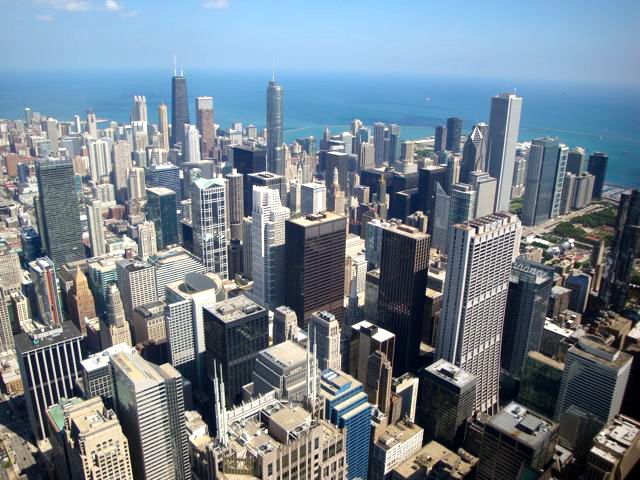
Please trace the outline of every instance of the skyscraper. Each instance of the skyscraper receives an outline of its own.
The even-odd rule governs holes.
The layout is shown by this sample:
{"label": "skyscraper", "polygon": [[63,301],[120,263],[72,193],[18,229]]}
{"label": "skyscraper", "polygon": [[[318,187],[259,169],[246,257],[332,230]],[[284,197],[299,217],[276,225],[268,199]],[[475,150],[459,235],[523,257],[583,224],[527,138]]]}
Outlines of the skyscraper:
{"label": "skyscraper", "polygon": [[106,249],[103,225],[102,208],[101,202],[97,200],[93,200],[88,202],[87,201],[86,209],[89,232],[89,236],[92,256],[99,256],[105,253]]}
{"label": "skyscraper", "polygon": [[[121,296],[126,318],[129,322],[133,322],[133,310],[137,307],[157,300],[156,277],[156,272],[153,266],[145,262],[137,262],[129,260],[121,260],[117,262],[117,284]],[[108,291],[105,287],[105,306],[107,302]]]}
{"label": "skyscraper", "polygon": [[600,152],[596,152],[591,154],[588,161],[588,173],[594,175],[595,179],[593,193],[593,198],[601,198],[605,180],[608,162],[608,154]]}
{"label": "skyscraper", "polygon": [[460,168],[460,177],[459,181],[463,183],[471,183],[469,174],[474,171],[485,171],[485,159],[486,155],[488,126],[485,122],[474,125],[464,144],[462,161]]}
{"label": "skyscraper", "polygon": [[440,153],[446,149],[447,127],[444,125],[439,125],[435,127],[435,131],[434,148],[435,153]]}
{"label": "skyscraper", "polygon": [[553,269],[538,263],[518,258],[513,264],[511,270],[502,341],[502,368],[508,372],[513,378],[519,379],[522,366],[528,352],[539,350],[546,314],[548,302],[554,278],[554,273]]}
{"label": "skyscraper", "polygon": [[29,263],[29,273],[34,286],[35,292],[37,299],[37,312],[40,322],[50,326],[59,326],[64,320],[60,295],[58,279],[53,262],[47,257],[43,257]]}
{"label": "skyscraper", "polygon": [[146,207],[147,213],[147,218],[155,224],[158,249],[163,249],[170,245],[180,243],[179,235],[177,213],[176,193],[165,187],[146,188],[147,203]]}
{"label": "skyscraper", "polygon": [[139,167],[134,167],[129,170],[127,182],[128,198],[129,201],[143,199],[146,197],[146,193],[145,170]]}
{"label": "skyscraper", "polygon": [[584,148],[580,147],[576,147],[569,150],[567,158],[567,166],[566,171],[578,176],[585,172],[585,159],[586,152]]}
{"label": "skyscraper", "polygon": [[180,142],[184,146],[184,125],[190,123],[187,87],[187,82],[182,71],[179,76],[175,70],[172,80],[172,104],[171,127],[171,145],[175,145]]}
{"label": "skyscraper", "polygon": [[442,358],[477,376],[477,382],[475,409],[484,412],[495,412],[498,406],[498,396],[500,369],[500,354],[504,317],[512,262],[518,251],[522,226],[516,215],[501,212],[454,226],[451,231],[448,245],[449,256],[440,323],[438,327],[438,335],[436,352],[438,358]]}
{"label": "skyscraper", "polygon": [[234,168],[231,172],[224,176],[227,184],[227,197],[226,204],[227,214],[230,232],[230,240],[238,239],[242,241],[242,221],[244,213],[244,176]]}
{"label": "skyscraper", "polygon": [[321,371],[328,369],[337,370],[341,370],[341,327],[335,316],[328,312],[324,311],[320,311],[312,314],[309,326],[309,340],[314,346],[316,357],[317,355],[318,366]]}
{"label": "skyscraper", "polygon": [[101,334],[101,344],[104,349],[123,343],[129,346],[133,345],[131,337],[131,333],[129,325],[126,319],[120,292],[116,284],[110,284],[107,288],[107,299],[106,303],[107,307],[106,317],[105,321],[100,330]]}
{"label": "skyscraper", "polygon": [[460,153],[460,143],[462,128],[462,119],[457,117],[452,117],[447,119],[446,136],[446,150],[450,151],[453,153]]}
{"label": "skyscraper", "polygon": [[488,173],[497,180],[496,205],[495,211],[508,211],[509,207],[515,160],[516,148],[518,137],[522,104],[522,98],[510,93],[502,93],[493,97],[491,103],[491,110],[488,135],[487,165]]}
{"label": "skyscraper", "polygon": [[146,361],[139,354],[120,352],[111,356],[117,409],[122,428],[129,441],[134,478],[181,480],[191,479],[188,442],[184,413],[183,380],[179,372],[169,364],[158,366]]}
{"label": "skyscraper", "polygon": [[469,182],[476,195],[473,218],[481,217],[493,214],[494,212],[496,189],[496,179],[489,176],[486,172],[478,171],[474,171],[469,174]]}
{"label": "skyscraper", "polygon": [[167,339],[169,346],[169,361],[185,378],[194,383],[196,382],[196,344],[195,337],[196,329],[194,323],[194,318],[191,300],[186,299],[166,304],[164,313],[165,319]]}
{"label": "skyscraper", "polygon": [[245,175],[244,180],[244,214],[246,217],[251,216],[253,207],[253,186],[265,186],[278,191],[279,193],[282,206],[287,206],[287,181],[284,176],[265,171]]}
{"label": "skyscraper", "polygon": [[206,272],[214,272],[224,279],[228,278],[227,225],[227,212],[225,198],[225,183],[221,178],[209,179],[201,178],[192,183],[191,188],[193,243],[193,251],[201,260],[205,267]]}
{"label": "skyscraper", "polygon": [[396,377],[416,368],[421,334],[429,256],[430,236],[413,227],[392,224],[383,229],[378,304],[378,325],[396,335],[395,358],[391,359]]}
{"label": "skyscraper", "polygon": [[84,335],[86,335],[86,328],[85,319],[96,318],[96,312],[93,294],[89,288],[87,278],[79,267],[73,273],[73,283],[68,296],[68,303],[67,307],[69,311],[70,318]]}
{"label": "skyscraper", "polygon": [[326,196],[327,190],[325,185],[317,182],[302,184],[301,189],[301,194],[300,213],[304,215],[320,213],[326,210]]}
{"label": "skyscraper", "polygon": [[47,435],[46,420],[46,410],[63,398],[71,398],[80,372],[80,362],[82,358],[81,347],[82,334],[72,322],[63,322],[62,324],[31,332],[30,334],[22,333],[15,336],[15,347],[20,370],[29,421],[34,435],[38,441],[45,439]]}
{"label": "skyscraper", "polygon": [[295,338],[298,330],[296,313],[290,308],[286,306],[279,306],[274,310],[273,329],[273,344],[276,345]]}
{"label": "skyscraper", "polygon": [[389,146],[388,147],[388,161],[389,165],[395,167],[397,163],[401,160],[400,155],[401,151],[400,132],[400,127],[395,124],[391,124],[387,126]]}
{"label": "skyscraper", "polygon": [[56,268],[60,268],[63,264],[84,258],[84,247],[82,241],[82,230],[77,196],[74,186],[74,173],[72,161],[47,159],[36,162],[36,171],[39,195],[35,202],[39,225],[41,225],[40,233],[44,241],[44,246],[48,256],[53,262]]}
{"label": "skyscraper", "polygon": [[375,167],[380,167],[384,162],[384,151],[385,129],[385,124],[377,121],[374,125],[374,136],[373,140],[374,144],[374,149]]}
{"label": "skyscraper", "polygon": [[313,312],[323,310],[333,314],[342,323],[343,315],[344,279],[345,272],[346,218],[329,212],[288,220],[285,227],[286,237],[285,263],[287,267],[285,285],[285,303],[296,312],[299,326],[306,327]]}
{"label": "skyscraper", "polygon": [[270,81],[267,90],[267,167],[268,171],[284,176],[284,164],[282,148],[283,140],[283,88],[274,81]]}
{"label": "skyscraper", "polygon": [[265,187],[253,187],[252,236],[252,277],[254,281],[253,291],[255,297],[260,304],[272,310],[284,303],[285,271],[285,223],[290,217],[289,209],[281,205],[278,191]]}
{"label": "skyscraper", "polygon": [[200,97],[196,97],[196,126],[201,135],[200,144],[201,153],[204,158],[211,158],[212,155],[216,137],[216,131],[214,123],[214,112],[213,97],[202,96]]}
{"label": "skyscraper", "polygon": [[184,124],[183,149],[183,162],[197,162],[201,160],[200,139],[200,134],[196,126],[189,124]]}
{"label": "skyscraper", "polygon": [[169,138],[169,128],[167,106],[165,103],[160,103],[158,106],[158,129],[161,137],[160,147],[166,150],[170,149]]}
{"label": "skyscraper", "polygon": [[137,241],[138,245],[138,255],[143,261],[148,259],[148,257],[157,253],[157,240],[154,222],[149,221],[145,221],[137,225],[138,237]]}

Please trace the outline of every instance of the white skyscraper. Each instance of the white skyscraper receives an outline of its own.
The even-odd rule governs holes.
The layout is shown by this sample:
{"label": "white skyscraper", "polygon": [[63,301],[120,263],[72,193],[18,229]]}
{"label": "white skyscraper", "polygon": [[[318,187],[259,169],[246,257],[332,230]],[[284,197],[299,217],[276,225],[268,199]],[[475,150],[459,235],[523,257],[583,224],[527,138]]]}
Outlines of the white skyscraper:
{"label": "white skyscraper", "polygon": [[136,121],[141,121],[146,123],[148,121],[146,97],[143,95],[135,95],[134,97],[133,120]]}
{"label": "white skyscraper", "polygon": [[102,206],[101,202],[97,200],[93,200],[87,204],[86,209],[88,224],[91,252],[93,257],[102,255],[106,252],[102,213],[101,212]]}
{"label": "white skyscraper", "polygon": [[110,175],[111,169],[111,147],[110,142],[103,140],[97,140],[90,144],[89,152],[90,170],[92,180],[99,182],[101,177]]}
{"label": "white skyscraper", "polygon": [[146,197],[145,180],[145,173],[143,168],[135,167],[130,169],[128,176],[128,196],[129,200],[142,199]]}
{"label": "white skyscraper", "polygon": [[224,279],[228,278],[227,234],[227,222],[225,200],[225,184],[223,179],[219,178],[210,179],[200,178],[192,183],[191,188],[193,239],[193,251],[201,260],[207,272],[215,273]]}
{"label": "white skyscraper", "polygon": [[253,194],[252,259],[253,291],[257,302],[271,309],[278,307],[284,303],[284,288],[285,264],[284,259],[285,237],[285,223],[290,217],[290,209],[281,205],[279,191],[266,187],[253,187]]}
{"label": "white skyscraper", "polygon": [[326,199],[327,193],[326,186],[322,183],[313,182],[302,184],[301,187],[300,212],[303,215],[324,212],[326,209]]}
{"label": "white skyscraper", "polygon": [[497,180],[496,201],[495,211],[508,211],[509,207],[515,162],[516,145],[518,137],[522,104],[522,98],[512,93],[502,93],[492,98],[488,138],[487,165],[488,173]]}
{"label": "white skyscraper", "polygon": [[328,369],[338,371],[342,369],[341,358],[341,339],[340,324],[333,314],[325,311],[320,311],[312,314],[309,326],[309,340],[314,346],[314,350],[317,356],[318,365],[321,371]]}
{"label": "white skyscraper", "polygon": [[86,126],[86,130],[89,135],[95,139],[97,139],[98,138],[97,133],[97,122],[95,113],[92,111],[88,111],[87,114]]}
{"label": "white skyscraper", "polygon": [[138,245],[138,255],[142,260],[146,260],[150,256],[157,252],[157,240],[154,222],[148,221],[138,224],[138,237],[137,241]]}
{"label": "white skyscraper", "polygon": [[517,215],[501,212],[454,226],[449,234],[447,276],[445,282],[441,318],[438,328],[437,357],[442,358],[477,376],[477,383],[475,409],[491,414],[496,413],[498,406],[498,398],[502,333],[512,263],[519,250],[521,225]]}
{"label": "white skyscraper", "polygon": [[196,162],[201,160],[200,145],[200,134],[197,129],[195,125],[185,124],[184,127],[184,132],[185,142],[183,154],[183,161],[188,162]]}

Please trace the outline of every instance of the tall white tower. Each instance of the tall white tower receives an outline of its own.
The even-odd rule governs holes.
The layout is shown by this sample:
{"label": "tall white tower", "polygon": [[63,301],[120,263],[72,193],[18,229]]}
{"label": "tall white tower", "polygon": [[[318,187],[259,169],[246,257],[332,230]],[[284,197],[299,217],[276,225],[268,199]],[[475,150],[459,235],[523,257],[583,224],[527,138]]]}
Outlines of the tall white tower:
{"label": "tall white tower", "polygon": [[217,273],[222,279],[228,278],[227,232],[227,223],[225,199],[225,184],[222,178],[207,179],[200,178],[193,182],[191,188],[193,239],[193,252],[202,260],[207,272]]}
{"label": "tall white tower", "polygon": [[195,125],[185,124],[184,127],[184,136],[185,138],[183,150],[183,160],[186,162],[195,162],[201,160],[200,143],[200,134]]}

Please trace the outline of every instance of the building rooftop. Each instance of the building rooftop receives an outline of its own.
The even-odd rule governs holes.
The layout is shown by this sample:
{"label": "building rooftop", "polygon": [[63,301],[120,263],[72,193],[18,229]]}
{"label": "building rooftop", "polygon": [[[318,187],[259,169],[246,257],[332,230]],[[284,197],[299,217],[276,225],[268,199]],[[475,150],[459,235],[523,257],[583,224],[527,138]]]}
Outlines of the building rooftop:
{"label": "building rooftop", "polygon": [[306,228],[307,227],[315,226],[340,220],[346,221],[345,217],[337,214],[330,211],[326,211],[321,213],[310,214],[294,219],[288,220],[289,222]]}
{"label": "building rooftop", "polygon": [[552,358],[547,356],[540,352],[536,351],[531,351],[527,355],[531,358],[550,367],[554,368],[558,370],[564,370],[565,364],[562,362],[557,361]]}
{"label": "building rooftop", "polygon": [[569,353],[580,356],[592,362],[618,369],[632,361],[632,357],[628,354],[618,350],[606,344],[602,338],[590,334],[586,334],[579,338],[577,344],[569,349]]}
{"label": "building rooftop", "polygon": [[435,441],[431,441],[414,454],[398,465],[394,468],[394,472],[398,474],[400,478],[406,479],[415,478],[416,471],[423,470],[425,474],[430,472],[435,469],[446,471],[447,475],[441,478],[458,479],[467,478],[477,463],[479,459],[460,449],[457,454],[448,449]]}
{"label": "building rooftop", "polygon": [[629,417],[620,415],[613,418],[598,434],[594,439],[591,455],[597,456],[610,463],[614,463],[623,456],[633,445],[636,440],[640,435],[640,422]]}
{"label": "building rooftop", "polygon": [[50,418],[54,423],[59,430],[64,429],[65,418],[64,411],[65,408],[71,405],[76,405],[83,402],[82,398],[74,397],[70,399],[61,398],[59,402],[55,404],[48,409],[47,413]]}
{"label": "building rooftop", "polygon": [[170,195],[175,196],[176,192],[168,188],[164,187],[147,187],[145,191],[150,192],[158,196],[168,196]]}
{"label": "building rooftop", "polygon": [[78,338],[82,338],[82,334],[72,321],[66,321],[57,326],[49,327],[45,326],[35,329],[29,333],[21,333],[14,336],[15,348],[17,353],[22,354],[44,348],[66,341]]}
{"label": "building rooftop", "polygon": [[120,343],[95,354],[81,361],[82,368],[86,371],[89,372],[97,370],[109,365],[111,357],[117,353],[125,352],[132,353],[136,350],[125,343]]}
{"label": "building rooftop", "polygon": [[512,402],[499,413],[489,420],[489,425],[507,435],[532,448],[534,448],[546,439],[557,426],[554,422],[529,411],[521,405],[515,402]]}
{"label": "building rooftop", "polygon": [[471,373],[466,371],[444,359],[440,359],[425,369],[431,374],[459,387],[462,387],[476,381],[476,376]]}
{"label": "building rooftop", "polygon": [[239,296],[231,298],[212,306],[204,307],[216,318],[225,323],[233,322],[256,313],[265,312],[264,308],[244,295],[239,295]]}
{"label": "building rooftop", "polygon": [[376,442],[376,446],[385,450],[388,450],[399,444],[403,443],[414,437],[415,435],[419,435],[423,429],[417,425],[411,422],[400,421],[399,423],[393,424],[387,426]]}
{"label": "building rooftop", "polygon": [[378,342],[382,342],[387,341],[394,338],[396,336],[391,332],[375,325],[365,320],[362,321],[351,326],[352,330],[355,331],[367,330],[367,331],[371,332],[370,337]]}
{"label": "building rooftop", "polygon": [[118,267],[123,269],[128,272],[135,272],[151,268],[153,267],[149,263],[145,262],[130,260],[126,260],[121,260],[117,262]]}
{"label": "building rooftop", "polygon": [[285,342],[275,345],[260,352],[259,356],[266,358],[271,362],[283,368],[286,368],[306,363],[306,350],[297,344],[291,341],[285,341]]}

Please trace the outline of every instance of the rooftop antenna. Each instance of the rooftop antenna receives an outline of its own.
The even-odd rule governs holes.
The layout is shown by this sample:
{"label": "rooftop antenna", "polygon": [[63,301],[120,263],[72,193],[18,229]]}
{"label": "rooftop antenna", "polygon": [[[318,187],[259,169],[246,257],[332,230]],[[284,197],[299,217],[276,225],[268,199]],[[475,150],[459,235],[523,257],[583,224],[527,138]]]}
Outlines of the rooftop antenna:
{"label": "rooftop antenna", "polygon": [[184,76],[183,71],[183,55],[181,52],[181,72],[180,76],[182,77]]}
{"label": "rooftop antenna", "polygon": [[177,64],[176,55],[174,52],[173,56],[174,70],[174,77],[177,76]]}
{"label": "rooftop antenna", "polygon": [[275,83],[275,61],[272,60],[272,82]]}

